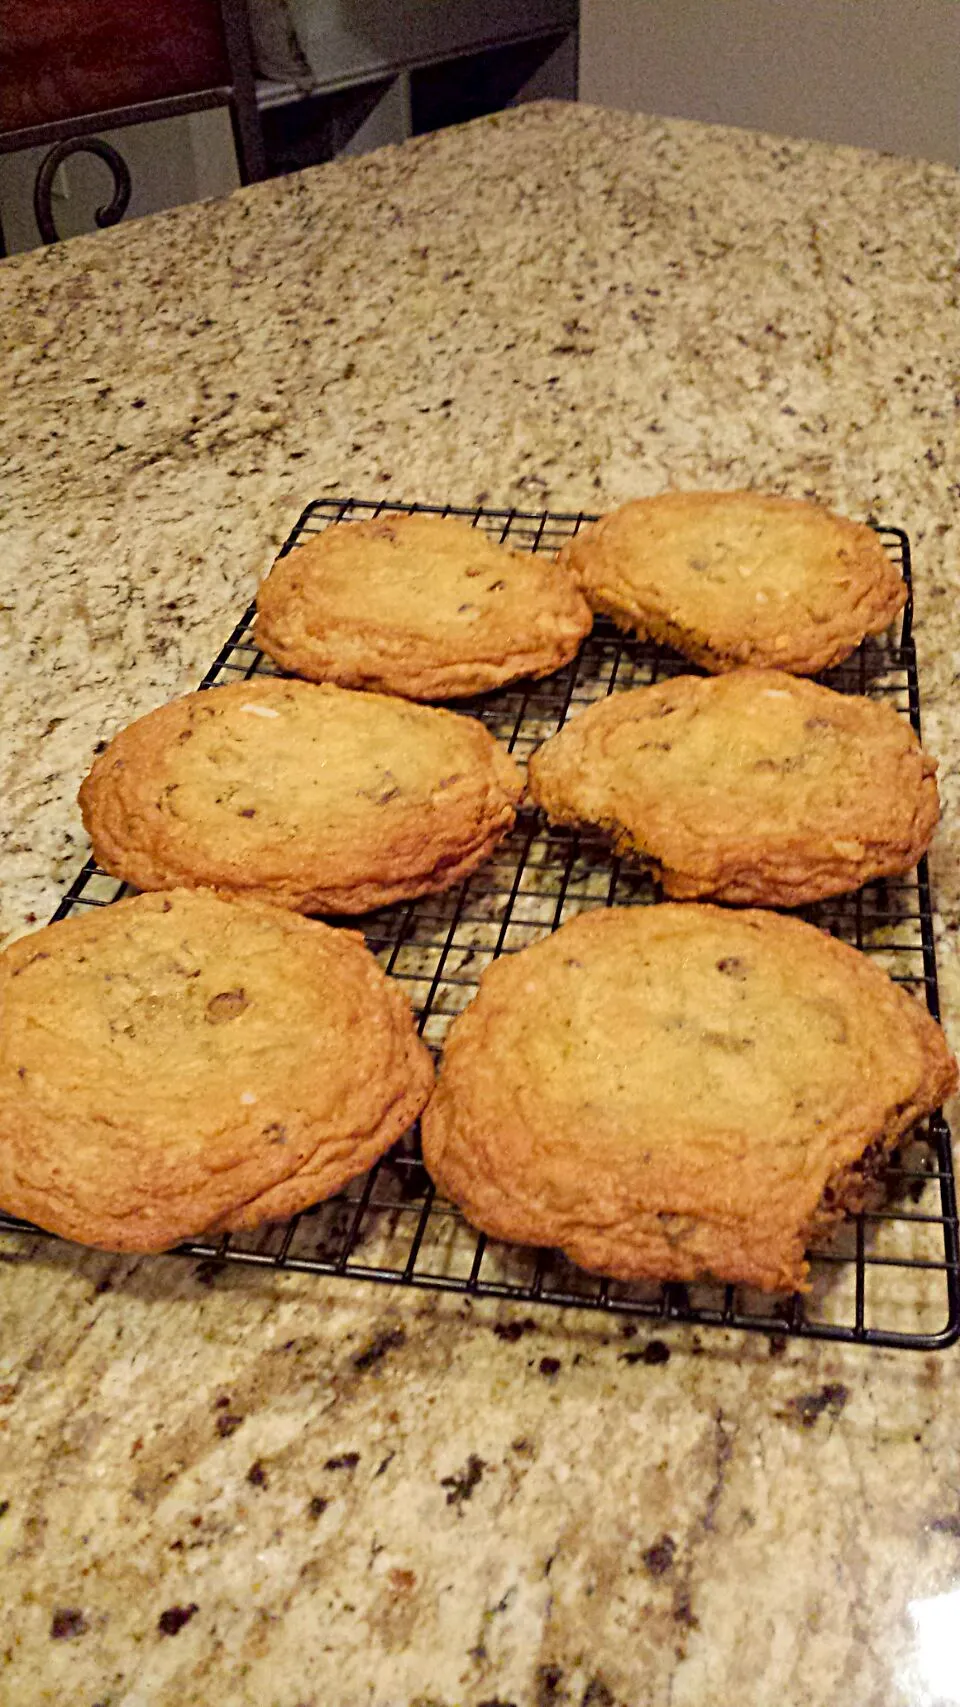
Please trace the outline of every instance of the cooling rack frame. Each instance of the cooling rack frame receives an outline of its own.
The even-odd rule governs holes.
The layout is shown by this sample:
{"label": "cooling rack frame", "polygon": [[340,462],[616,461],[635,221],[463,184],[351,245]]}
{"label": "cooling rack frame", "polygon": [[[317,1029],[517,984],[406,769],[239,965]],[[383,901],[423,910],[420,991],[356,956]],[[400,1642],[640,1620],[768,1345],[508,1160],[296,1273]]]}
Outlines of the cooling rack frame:
{"label": "cooling rack frame", "polygon": [[[595,1310],[660,1326],[677,1322],[903,1349],[942,1350],[960,1338],[960,1241],[949,1129],[938,1110],[898,1152],[886,1172],[886,1199],[850,1219],[811,1255],[812,1293],[771,1298],[729,1285],[629,1285],[578,1272],[557,1253],[497,1246],[469,1228],[454,1208],[438,1199],[422,1166],[416,1132],[407,1135],[375,1168],[327,1203],[256,1234],[192,1240],[167,1255],[192,1258],[208,1276],[230,1263],[465,1294],[529,1305]],[[406,982],[424,1038],[436,1049],[451,1018],[470,998],[483,967],[499,954],[515,950],[589,905],[656,904],[657,890],[648,874],[611,854],[602,837],[547,827],[538,811],[523,807],[512,835],[475,874],[446,894],[394,905],[359,920],[332,921],[360,927],[387,973]],[[601,617],[573,663],[541,682],[524,681],[452,707],[481,718],[520,761],[576,707],[609,693],[693,668],[667,648],[630,639]],[[922,994],[936,1019],[939,1005],[929,874],[925,857],[912,874],[800,910],[802,916],[881,959],[892,976]],[[390,512],[459,517],[515,548],[550,552],[595,517],[585,514],[333,496],[308,503],[279,553],[283,556],[323,528]],[[910,542],[901,528],[877,525],[877,533],[905,576],[909,594],[896,634],[866,641],[851,658],[819,678],[839,690],[888,697],[920,733],[920,698],[913,628]],[[250,605],[199,684],[203,690],[277,669],[252,644]],[[88,860],[52,916],[57,920],[108,904],[127,891]],[[0,1212],[0,1234],[44,1240],[54,1237]]]}

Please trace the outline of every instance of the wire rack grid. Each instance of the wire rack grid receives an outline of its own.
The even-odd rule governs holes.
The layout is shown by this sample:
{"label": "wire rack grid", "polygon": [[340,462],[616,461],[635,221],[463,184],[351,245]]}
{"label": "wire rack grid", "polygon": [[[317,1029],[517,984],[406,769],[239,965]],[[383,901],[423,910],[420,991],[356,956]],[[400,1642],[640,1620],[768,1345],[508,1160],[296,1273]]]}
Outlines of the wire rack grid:
{"label": "wire rack grid", "polygon": [[[948,1127],[938,1111],[917,1129],[889,1162],[877,1200],[811,1251],[811,1287],[804,1296],[771,1296],[728,1285],[628,1284],[585,1274],[555,1252],[504,1246],[479,1235],[436,1193],[421,1163],[417,1131],[407,1134],[372,1171],[317,1208],[253,1234],[193,1241],[173,1252],[199,1260],[207,1273],[229,1262],[511,1300],[592,1309],[662,1324],[673,1321],[904,1348],[944,1349],[960,1336],[957,1206]],[[548,826],[537,811],[523,808],[512,832],[471,878],[444,894],[384,908],[363,920],[368,945],[388,974],[404,983],[426,1042],[437,1052],[453,1018],[471,1000],[484,969],[498,956],[534,942],[586,907],[657,903],[657,887],[640,865],[614,857],[603,837]],[[574,662],[546,680],[518,682],[455,707],[480,719],[521,763],[573,713],[607,695],[693,668],[669,649],[629,638],[599,618]],[[939,1015],[929,877],[925,859],[914,872],[802,910],[802,916],[867,953]],[[282,556],[325,528],[392,512],[459,516],[512,548],[552,554],[593,516],[329,497],[307,506],[281,551]],[[888,699],[920,731],[920,705],[912,627],[909,541],[897,527],[878,527],[880,538],[908,582],[908,599],[897,632],[865,641],[851,658],[819,678],[835,689]],[[203,678],[203,689],[278,671],[253,643],[252,604]],[[57,909],[56,920],[110,903],[128,891],[88,861]],[[0,1231],[35,1236],[39,1230],[0,1213]]]}

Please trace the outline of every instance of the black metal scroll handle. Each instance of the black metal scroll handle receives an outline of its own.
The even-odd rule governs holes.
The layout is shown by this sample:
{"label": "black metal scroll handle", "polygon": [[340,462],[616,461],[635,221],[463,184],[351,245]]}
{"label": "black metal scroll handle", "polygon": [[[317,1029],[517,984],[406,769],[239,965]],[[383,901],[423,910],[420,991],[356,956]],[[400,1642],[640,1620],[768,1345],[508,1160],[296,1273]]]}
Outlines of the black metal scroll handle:
{"label": "black metal scroll handle", "polygon": [[53,179],[61,163],[72,154],[81,151],[92,153],[102,159],[110,169],[114,182],[114,193],[111,202],[97,209],[94,215],[96,225],[100,228],[110,227],[122,219],[129,203],[131,192],[130,174],[124,159],[112,145],[97,137],[79,137],[60,142],[50,149],[40,166],[34,187],[34,209],[36,221],[43,243],[48,245],[59,241],[53,217],[51,201]]}

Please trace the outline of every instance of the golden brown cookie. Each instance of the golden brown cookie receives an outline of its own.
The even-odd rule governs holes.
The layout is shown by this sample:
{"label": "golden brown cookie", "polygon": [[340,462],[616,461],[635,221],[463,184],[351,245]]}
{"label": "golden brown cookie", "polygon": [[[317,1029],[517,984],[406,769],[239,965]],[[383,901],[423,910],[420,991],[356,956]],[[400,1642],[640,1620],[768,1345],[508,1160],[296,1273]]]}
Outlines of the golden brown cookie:
{"label": "golden brown cookie", "polygon": [[619,851],[639,853],[651,865],[668,895],[687,899],[704,896],[739,904],[794,906],[856,888],[873,878],[904,872],[915,865],[932,838],[939,814],[935,761],[923,752],[906,718],[882,702],[840,693],[781,672],[744,669],[720,677],[677,677],[649,687],[614,694],[577,716],[532,756],[529,767],[530,793],[556,823],[597,825],[612,835]]}
{"label": "golden brown cookie", "polygon": [[421,1121],[425,1162],[437,1185],[477,1227],[498,1239],[560,1248],[580,1266],[616,1277],[692,1281],[705,1274],[770,1290],[802,1288],[808,1271],[803,1252],[815,1229],[862,1201],[864,1153],[878,1157],[957,1086],[957,1069],[942,1032],[922,1007],[860,953],[800,921],[777,914],[668,903],[583,913],[532,948],[499,958],[483,976],[478,994],[449,1032],[436,1090]]}
{"label": "golden brown cookie", "polygon": [[523,786],[521,772],[478,720],[397,699],[268,676],[186,696],[143,717],[117,735],[93,766],[79,793],[82,812],[100,866],[141,889],[205,886],[258,897],[302,912],[359,913],[398,899],[443,890],[475,869],[512,825]]}
{"label": "golden brown cookie", "polygon": [[619,627],[670,646],[715,674],[744,665],[771,666],[802,675],[813,674],[847,657],[865,636],[883,631],[906,601],[906,587],[874,531],[810,502],[741,492],[672,492],[628,503],[577,535],[561,550],[559,561],[575,573],[593,610],[607,613]]}
{"label": "golden brown cookie", "polygon": [[227,901],[204,891],[135,897],[44,929],[0,953],[0,1205],[71,1240],[115,1250],[160,1250],[214,1226],[251,1226],[290,1214],[332,1194],[378,1159],[415,1119],[433,1084],[432,1064],[398,984],[388,979],[358,937],[259,903]]}
{"label": "golden brown cookie", "polygon": [[572,658],[592,624],[592,613],[570,574],[547,556],[509,550],[461,520],[418,515],[386,515],[374,521],[334,525],[277,561],[257,594],[256,643],[286,670],[316,681],[332,681],[348,687],[380,690],[414,699],[448,699],[484,692],[523,676],[544,677]]}

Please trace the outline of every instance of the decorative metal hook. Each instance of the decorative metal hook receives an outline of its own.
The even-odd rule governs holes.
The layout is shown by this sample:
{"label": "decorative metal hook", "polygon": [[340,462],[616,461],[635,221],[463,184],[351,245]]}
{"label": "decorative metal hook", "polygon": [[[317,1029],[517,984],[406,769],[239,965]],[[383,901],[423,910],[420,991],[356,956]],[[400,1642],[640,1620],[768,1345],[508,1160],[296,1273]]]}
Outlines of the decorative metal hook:
{"label": "decorative metal hook", "polygon": [[97,137],[78,137],[57,143],[46,155],[38,171],[34,191],[34,209],[36,221],[43,243],[49,245],[59,240],[52,213],[52,184],[60,164],[72,154],[82,151],[94,154],[107,164],[115,181],[112,201],[94,211],[95,224],[102,229],[115,224],[121,220],[128,206],[131,193],[131,180],[128,168],[122,157],[112,145]]}

